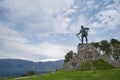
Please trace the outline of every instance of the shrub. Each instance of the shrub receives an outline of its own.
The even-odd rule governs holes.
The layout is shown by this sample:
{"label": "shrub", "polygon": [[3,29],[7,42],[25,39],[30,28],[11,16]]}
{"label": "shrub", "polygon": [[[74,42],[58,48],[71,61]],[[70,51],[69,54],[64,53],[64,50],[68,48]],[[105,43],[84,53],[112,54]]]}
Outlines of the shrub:
{"label": "shrub", "polygon": [[93,66],[97,69],[109,69],[114,68],[112,65],[106,62],[102,59],[98,59],[98,60],[93,61]]}
{"label": "shrub", "polygon": [[28,71],[27,74],[29,76],[35,75],[35,73],[32,69],[31,71]]}

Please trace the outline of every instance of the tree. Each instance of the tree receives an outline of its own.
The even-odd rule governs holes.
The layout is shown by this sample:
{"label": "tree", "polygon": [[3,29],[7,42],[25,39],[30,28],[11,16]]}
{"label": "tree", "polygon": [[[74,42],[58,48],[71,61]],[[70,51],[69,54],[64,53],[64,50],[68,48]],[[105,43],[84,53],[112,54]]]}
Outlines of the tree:
{"label": "tree", "polygon": [[30,76],[35,75],[35,72],[32,70],[31,70],[27,72],[27,75]]}
{"label": "tree", "polygon": [[110,57],[111,57],[115,60],[117,61],[120,60],[120,41],[119,41],[116,39],[111,39],[109,43],[107,40],[102,40],[102,41],[97,43],[93,42],[92,44],[97,48],[99,48],[103,51],[106,53],[104,54],[106,54]]}
{"label": "tree", "polygon": [[111,39],[110,42],[110,44],[114,45],[118,43],[119,41],[116,39]]}
{"label": "tree", "polygon": [[107,40],[103,40],[100,42],[100,46],[99,46],[101,50],[105,52],[105,54],[109,55],[110,51],[110,45],[108,41]]}
{"label": "tree", "polygon": [[92,42],[91,44],[97,49],[99,46],[99,42]]}
{"label": "tree", "polygon": [[110,44],[111,44],[110,49],[111,47],[111,54],[113,58],[117,61],[118,60],[120,60],[120,41],[119,41],[116,39],[111,39]]}
{"label": "tree", "polygon": [[73,53],[74,55],[73,51],[69,51],[65,56],[65,60],[64,61],[65,63],[69,61],[71,61],[69,60],[73,58]]}

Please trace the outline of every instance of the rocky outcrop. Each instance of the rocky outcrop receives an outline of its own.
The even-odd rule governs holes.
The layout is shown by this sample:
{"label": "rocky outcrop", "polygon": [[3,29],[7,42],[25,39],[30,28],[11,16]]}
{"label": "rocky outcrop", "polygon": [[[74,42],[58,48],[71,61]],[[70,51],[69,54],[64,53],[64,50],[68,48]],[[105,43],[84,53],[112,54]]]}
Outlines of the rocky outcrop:
{"label": "rocky outcrop", "polygon": [[81,67],[84,63],[89,62],[90,66],[91,64],[90,69],[94,69],[96,67],[92,66],[94,62],[95,61],[101,59],[103,59],[103,61],[107,62],[106,61],[108,60],[105,61],[102,55],[100,53],[92,44],[82,44],[78,46],[77,49],[77,53],[70,61],[65,63],[62,67],[62,70],[70,70],[81,69]]}

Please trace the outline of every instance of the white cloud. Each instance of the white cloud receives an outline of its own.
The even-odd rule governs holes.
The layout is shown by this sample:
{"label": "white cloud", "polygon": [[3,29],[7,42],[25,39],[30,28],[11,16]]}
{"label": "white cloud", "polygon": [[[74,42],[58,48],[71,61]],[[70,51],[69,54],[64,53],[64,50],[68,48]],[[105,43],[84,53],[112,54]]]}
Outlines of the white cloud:
{"label": "white cloud", "polygon": [[9,25],[5,25],[5,23],[0,23],[0,39],[5,39],[3,40],[10,41],[15,43],[19,42],[20,43],[26,43],[27,41],[27,39],[23,38],[19,33],[9,28]]}
{"label": "white cloud", "polygon": [[94,10],[99,8],[99,4],[94,3],[97,1],[93,0],[86,0],[82,1],[77,1],[82,3],[79,5],[80,10],[83,11],[89,11]]}
{"label": "white cloud", "polygon": [[[105,7],[105,9],[114,9],[118,11],[119,13],[120,11],[120,1],[118,0],[112,0],[115,2],[112,4],[110,4]],[[109,1],[110,0],[108,0],[108,1]]]}
{"label": "white cloud", "polygon": [[89,10],[98,9],[99,5],[97,4],[95,4],[95,0],[90,0],[86,2],[86,6],[88,7],[85,8]]}
{"label": "white cloud", "polygon": [[[41,62],[52,61],[58,61],[60,59],[45,59],[40,61],[43,61]],[[38,59],[37,63],[39,61]]]}
{"label": "white cloud", "polygon": [[70,46],[62,45],[54,44],[49,42],[45,42],[36,44],[30,44],[28,39],[23,37],[17,32],[12,29],[11,29],[4,24],[2,23],[0,23],[0,45],[1,43],[0,48],[0,56],[1,54],[0,58],[17,58],[36,61],[38,60],[49,59],[64,59],[64,57],[67,51],[71,50],[75,50],[74,47]]}
{"label": "white cloud", "polygon": [[[3,14],[4,19],[3,22],[5,23],[0,22],[0,58],[21,58],[29,60],[34,60],[34,61],[46,59],[49,60],[63,59],[65,54],[68,52],[66,51],[72,50],[76,51],[76,46],[68,46],[64,43],[64,45],[60,45],[60,43],[57,44],[58,38],[63,41],[67,41],[66,39],[69,39],[71,43],[76,41],[77,40],[72,40],[77,36],[73,35],[78,32],[79,32],[81,24],[82,25],[90,28],[89,33],[92,37],[91,41],[99,41],[103,39],[108,38],[104,36],[104,32],[105,33],[110,30],[115,30],[119,28],[117,27],[120,23],[120,1],[116,0],[114,0],[114,3],[108,4],[110,0],[104,0],[98,3],[94,0],[85,1],[83,0],[77,0],[78,2],[74,3],[75,0],[11,0],[13,1],[8,0],[4,0],[0,1],[0,2],[0,9],[1,9],[5,10],[0,14]],[[115,37],[115,36],[119,35],[119,33],[113,34],[114,33],[109,33],[108,37]],[[67,35],[64,39],[63,34],[67,34],[66,33],[68,34],[68,38]],[[24,28],[23,33],[21,28]],[[49,35],[54,34],[53,37]],[[56,35],[60,33],[60,36]],[[103,33],[102,37],[99,35],[102,35]],[[104,3],[101,2],[106,2]],[[100,9],[97,8],[99,7]],[[37,42],[34,41],[39,41]],[[69,44],[72,45],[74,44]]]}
{"label": "white cloud", "polygon": [[[6,20],[6,24],[0,23],[0,41],[2,44],[0,49],[0,53],[1,57],[0,58],[21,58],[31,60],[40,60],[49,58],[56,59],[63,59],[65,54],[66,54],[65,51],[71,49],[71,47],[69,46],[55,44],[48,42],[39,43],[35,44],[30,44],[31,42],[28,38],[30,37],[31,39],[34,35],[39,38],[37,39],[42,39],[43,35],[44,37],[48,37],[52,32],[52,34],[61,33],[66,33],[67,31],[67,27],[71,20],[67,15],[75,11],[71,9],[71,7],[75,1],[73,0],[65,0],[67,1],[61,0],[20,0],[15,0],[11,1],[7,0],[2,0],[4,1],[0,1],[0,8],[4,9],[6,11],[4,15]],[[20,24],[21,24],[24,26],[24,32],[22,32],[18,30],[20,32],[17,32],[17,27],[21,27],[19,26],[15,26]],[[13,27],[9,27],[9,26],[7,22],[14,24],[16,25]],[[16,27],[16,29],[14,31],[13,28]]]}
{"label": "white cloud", "polygon": [[[117,26],[120,25],[120,18],[119,20],[120,16],[120,4],[119,6],[120,2],[120,1],[115,1],[115,2],[111,4],[107,4],[109,3],[109,0],[108,1],[104,1],[105,3],[103,4],[107,6],[103,6],[105,7],[103,8],[97,13],[91,17],[89,21],[93,21],[93,22],[89,24],[91,25],[89,25],[92,30],[91,34],[95,35],[96,33],[99,34],[105,33],[106,31],[111,30],[115,30],[119,27]],[[109,34],[110,36],[110,33]]]}
{"label": "white cloud", "polygon": [[85,22],[87,22],[87,18],[85,17],[86,16],[82,14],[78,16],[78,19],[75,24],[71,25],[69,28],[71,32],[75,33],[80,31],[81,24],[82,25],[86,27],[87,23]]}
{"label": "white cloud", "polygon": [[68,10],[62,15],[66,16],[77,12],[75,11],[77,10],[71,9]]}
{"label": "white cloud", "polygon": [[110,29],[111,29],[115,28],[119,23],[120,25],[119,21],[120,23],[120,18],[119,20],[120,16],[120,13],[118,11],[114,10],[104,10],[100,12],[99,12],[96,17],[97,18],[103,23],[101,24],[103,24]]}
{"label": "white cloud", "polygon": [[[66,29],[70,21],[70,18],[66,17],[60,13],[66,12],[64,13],[72,12],[74,11],[70,9],[74,2],[74,0],[65,1],[63,0],[44,0],[46,1],[42,0],[19,0],[21,1],[17,0],[9,1],[10,0],[5,0],[1,2],[1,7],[3,7],[3,8],[8,10],[8,13],[6,14],[7,18],[7,20],[13,23],[21,23],[25,25],[26,29],[26,31],[34,33],[35,32],[36,34],[36,31],[41,33],[44,32],[44,33],[47,32],[55,32],[59,33],[64,32],[62,33],[66,32]],[[56,15],[55,17],[53,16]]]}
{"label": "white cloud", "polygon": [[94,30],[90,30],[89,34],[96,35],[98,33]]}
{"label": "white cloud", "polygon": [[60,39],[64,41],[67,39],[65,38]]}

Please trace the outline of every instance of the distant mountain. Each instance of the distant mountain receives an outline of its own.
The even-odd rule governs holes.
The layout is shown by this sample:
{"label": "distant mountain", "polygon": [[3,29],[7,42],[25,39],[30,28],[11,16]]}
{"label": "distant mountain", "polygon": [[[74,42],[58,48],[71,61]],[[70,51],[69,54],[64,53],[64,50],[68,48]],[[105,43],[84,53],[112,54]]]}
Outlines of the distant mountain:
{"label": "distant mountain", "polygon": [[0,77],[15,76],[19,76],[24,74],[28,72],[27,71],[33,70],[37,73],[46,73],[54,71],[57,69],[59,69],[63,64],[63,60],[56,61],[42,62],[34,62],[25,60],[15,59],[0,59]]}

